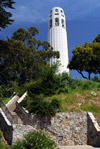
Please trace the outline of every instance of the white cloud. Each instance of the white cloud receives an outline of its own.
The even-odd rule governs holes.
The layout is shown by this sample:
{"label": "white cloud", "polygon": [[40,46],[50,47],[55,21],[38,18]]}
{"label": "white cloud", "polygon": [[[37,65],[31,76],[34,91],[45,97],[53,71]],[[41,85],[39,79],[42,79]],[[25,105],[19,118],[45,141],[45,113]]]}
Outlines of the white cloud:
{"label": "white cloud", "polygon": [[48,14],[50,9],[53,7],[58,6],[63,8],[65,12],[68,21],[69,20],[82,19],[86,17],[87,16],[95,16],[96,13],[98,13],[100,6],[100,0],[69,0],[42,0],[44,1],[38,0],[20,0],[22,1],[18,0],[17,1],[15,5],[16,9],[14,10],[12,10],[13,16],[16,22],[32,22],[34,23],[47,22],[48,18]]}

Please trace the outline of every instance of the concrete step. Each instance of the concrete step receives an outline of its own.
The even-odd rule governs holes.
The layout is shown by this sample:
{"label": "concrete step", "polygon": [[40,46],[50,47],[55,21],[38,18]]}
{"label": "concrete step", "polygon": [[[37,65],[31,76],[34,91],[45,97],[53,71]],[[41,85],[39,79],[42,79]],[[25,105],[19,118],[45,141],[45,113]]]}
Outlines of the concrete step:
{"label": "concrete step", "polygon": [[23,124],[23,122],[19,117],[18,120],[18,124]]}
{"label": "concrete step", "polygon": [[18,116],[15,112],[11,112],[11,114],[16,117],[17,117],[17,123],[19,124],[23,124],[23,122]]}
{"label": "concrete step", "polygon": [[11,112],[12,115],[18,115],[14,112]]}

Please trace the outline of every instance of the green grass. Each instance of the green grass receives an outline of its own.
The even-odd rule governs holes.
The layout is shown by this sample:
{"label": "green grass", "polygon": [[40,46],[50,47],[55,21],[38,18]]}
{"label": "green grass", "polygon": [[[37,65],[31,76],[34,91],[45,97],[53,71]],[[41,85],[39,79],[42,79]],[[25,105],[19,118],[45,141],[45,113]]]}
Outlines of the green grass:
{"label": "green grass", "polygon": [[0,97],[0,101],[3,101],[6,105],[8,102],[11,98],[4,97]]}
{"label": "green grass", "polygon": [[3,145],[0,141],[0,149],[11,149],[9,146]]}
{"label": "green grass", "polygon": [[99,113],[100,111],[100,107],[99,109],[98,105],[94,104],[90,103],[92,104],[84,103],[83,103],[81,108],[83,112],[84,111],[88,111],[86,112],[90,111],[88,112]]}
{"label": "green grass", "polygon": [[[100,87],[100,83],[99,83],[92,81],[83,81],[77,80],[75,81],[69,86],[64,87],[67,88],[67,92],[60,92],[60,94],[56,93],[56,94],[50,97],[47,97],[48,100],[49,98],[49,100],[53,98],[55,98],[62,99],[61,108],[61,112],[91,112],[96,116],[100,115],[100,89],[99,91]],[[91,96],[91,91],[92,91],[96,92],[97,96],[96,97],[92,95]]]}

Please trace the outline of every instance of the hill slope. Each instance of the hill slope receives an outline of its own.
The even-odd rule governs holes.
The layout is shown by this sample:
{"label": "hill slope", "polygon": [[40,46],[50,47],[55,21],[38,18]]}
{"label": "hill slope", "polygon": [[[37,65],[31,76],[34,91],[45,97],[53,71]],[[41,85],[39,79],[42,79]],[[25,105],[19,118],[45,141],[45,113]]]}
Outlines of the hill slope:
{"label": "hill slope", "polygon": [[[60,90],[60,89],[58,90],[56,94],[49,97],[46,97],[46,99],[50,99],[48,100],[55,98],[60,99],[62,101],[61,104],[61,112],[85,112],[83,111],[92,112],[94,114],[99,124],[100,124],[100,83],[92,81],[82,81],[78,80],[74,82],[71,85],[67,86],[64,88]],[[96,94],[97,95],[92,95],[91,92],[95,92]]]}

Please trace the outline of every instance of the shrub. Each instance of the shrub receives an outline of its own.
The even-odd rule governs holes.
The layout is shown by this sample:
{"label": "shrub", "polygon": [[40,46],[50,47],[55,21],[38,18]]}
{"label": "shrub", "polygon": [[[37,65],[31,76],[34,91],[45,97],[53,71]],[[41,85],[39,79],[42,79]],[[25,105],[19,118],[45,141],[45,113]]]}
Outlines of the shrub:
{"label": "shrub", "polygon": [[69,75],[67,74],[69,73],[64,72],[63,73],[58,75],[58,76],[60,83],[60,87],[66,87],[64,86],[69,85],[75,80]]}
{"label": "shrub", "polygon": [[21,149],[19,148],[28,149],[44,149],[42,148],[47,149],[55,149],[56,147],[55,143],[54,142],[49,135],[45,133],[41,130],[37,130],[39,131],[34,131],[30,132],[26,135],[24,136],[24,140],[20,141],[18,141],[14,146],[13,144],[12,149]]}
{"label": "shrub", "polygon": [[69,85],[72,81],[73,79],[66,73],[61,74],[57,75],[54,70],[54,68],[50,68],[46,67],[48,68],[43,69],[41,78],[39,78],[36,80],[34,80],[26,84],[26,89],[31,97],[32,95],[33,97],[33,93],[34,94],[38,95],[42,93],[46,96],[55,94],[58,89],[61,88],[61,89],[65,87],[65,85]]}
{"label": "shrub", "polygon": [[10,97],[13,93],[14,90],[12,86],[8,84],[9,85],[1,85],[0,88],[0,97]]}
{"label": "shrub", "polygon": [[82,86],[82,89],[86,90],[91,88],[91,83],[88,81],[84,82],[86,81],[84,81],[81,86]]}
{"label": "shrub", "polygon": [[78,89],[85,90],[89,90],[94,88],[98,88],[99,86],[99,84],[91,80],[81,80],[77,79],[76,81],[75,79],[69,87],[74,90],[76,89],[80,90]]}
{"label": "shrub", "polygon": [[41,93],[42,92],[41,83],[42,85],[42,81],[43,80],[39,79],[35,81],[32,81],[26,84],[26,88],[28,92],[29,97],[30,96],[34,96],[32,95],[35,94],[37,95]]}
{"label": "shrub", "polygon": [[71,89],[75,89],[80,86],[81,86],[81,81],[77,79],[78,80],[73,80],[71,84],[70,83],[70,87]]}
{"label": "shrub", "polygon": [[12,97],[12,96],[14,92],[18,95],[20,96],[26,91],[26,87],[24,86],[21,87],[19,86],[15,83],[12,82],[6,85],[1,85],[0,88],[0,97]]}
{"label": "shrub", "polygon": [[93,78],[91,79],[96,82],[100,82],[100,78],[97,76],[96,76]]}
{"label": "shrub", "polygon": [[62,93],[68,93],[68,87],[64,87],[66,88],[62,88],[58,89],[57,93],[59,94]]}
{"label": "shrub", "polygon": [[56,114],[56,112],[60,112],[60,108],[61,106],[62,100],[57,98],[53,98],[55,99],[52,99],[51,103],[51,107],[52,105],[55,112]]}
{"label": "shrub", "polygon": [[34,98],[33,98],[29,96],[27,96],[26,100],[25,100],[20,104],[23,106],[31,113],[34,113],[42,115],[51,116],[49,115],[54,115],[55,113],[60,111],[61,100],[59,99],[52,99],[52,101],[46,100],[46,102],[43,98],[45,97],[41,96],[34,96]]}
{"label": "shrub", "polygon": [[24,86],[18,87],[18,85],[15,89],[14,87],[14,90],[17,96],[18,95],[20,98],[26,91],[26,87]]}

